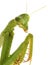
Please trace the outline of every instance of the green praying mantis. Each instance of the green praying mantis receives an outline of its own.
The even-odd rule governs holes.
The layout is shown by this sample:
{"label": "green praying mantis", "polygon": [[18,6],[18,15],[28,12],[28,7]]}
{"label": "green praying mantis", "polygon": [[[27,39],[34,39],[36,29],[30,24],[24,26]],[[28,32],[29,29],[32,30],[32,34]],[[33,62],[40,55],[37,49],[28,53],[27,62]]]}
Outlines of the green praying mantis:
{"label": "green praying mantis", "polygon": [[[0,37],[0,47],[2,47],[1,55],[0,60],[0,65],[20,65],[23,61],[25,62],[33,60],[32,59],[33,45],[33,36],[30,32],[25,39],[17,49],[15,52],[10,55],[10,53],[12,42],[14,35],[14,27],[17,26],[17,25],[25,31],[28,30],[28,27],[29,15],[25,13],[26,14],[22,14],[17,17],[16,18],[11,20],[3,31],[1,32]],[[28,44],[29,46],[28,56],[27,60],[24,61],[24,60],[25,55],[28,48]]]}

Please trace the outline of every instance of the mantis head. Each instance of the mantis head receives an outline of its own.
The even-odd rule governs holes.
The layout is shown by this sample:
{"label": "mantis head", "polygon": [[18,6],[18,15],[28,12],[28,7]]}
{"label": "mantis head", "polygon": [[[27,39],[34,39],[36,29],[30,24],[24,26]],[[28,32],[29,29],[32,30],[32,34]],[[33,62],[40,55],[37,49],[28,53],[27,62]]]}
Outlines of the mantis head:
{"label": "mantis head", "polygon": [[19,25],[19,27],[23,28],[24,31],[27,31],[28,30],[28,26],[29,16],[28,14],[22,14],[14,19],[17,21],[17,25]]}

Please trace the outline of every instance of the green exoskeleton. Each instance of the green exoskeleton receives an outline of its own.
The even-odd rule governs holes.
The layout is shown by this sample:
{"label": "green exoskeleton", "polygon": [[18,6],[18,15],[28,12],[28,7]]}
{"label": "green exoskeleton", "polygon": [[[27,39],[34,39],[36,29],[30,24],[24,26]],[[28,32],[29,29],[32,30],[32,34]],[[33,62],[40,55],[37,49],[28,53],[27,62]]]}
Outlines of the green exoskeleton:
{"label": "green exoskeleton", "polygon": [[31,61],[32,57],[33,45],[33,35],[29,33],[26,38],[17,49],[11,56],[10,53],[12,42],[14,35],[14,27],[18,25],[21,29],[22,27],[24,31],[28,30],[28,26],[29,16],[28,14],[22,14],[20,15],[14,19],[9,22],[5,29],[1,32],[0,39],[0,48],[2,45],[2,48],[0,60],[0,65],[20,65],[22,61],[23,63],[24,59],[28,46],[29,44],[29,52],[27,60],[25,60],[25,62],[30,61]]}

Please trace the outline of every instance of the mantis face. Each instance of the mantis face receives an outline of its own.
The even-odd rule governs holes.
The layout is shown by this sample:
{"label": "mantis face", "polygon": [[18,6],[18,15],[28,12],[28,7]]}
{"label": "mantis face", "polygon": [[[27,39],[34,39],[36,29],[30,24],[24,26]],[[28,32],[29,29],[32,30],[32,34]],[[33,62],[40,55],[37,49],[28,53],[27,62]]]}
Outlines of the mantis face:
{"label": "mantis face", "polygon": [[29,16],[28,14],[22,14],[14,19],[17,21],[17,25],[19,25],[19,27],[23,28],[24,31],[27,31],[28,30],[28,26]]}

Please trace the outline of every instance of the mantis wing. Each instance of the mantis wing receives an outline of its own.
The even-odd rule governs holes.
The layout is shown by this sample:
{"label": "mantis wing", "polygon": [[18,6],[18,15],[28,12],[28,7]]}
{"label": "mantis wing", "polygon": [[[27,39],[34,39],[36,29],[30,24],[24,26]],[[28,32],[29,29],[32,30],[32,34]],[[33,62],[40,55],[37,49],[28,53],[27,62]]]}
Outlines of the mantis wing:
{"label": "mantis wing", "polygon": [[0,35],[0,48],[3,44],[4,40],[4,36]]}

